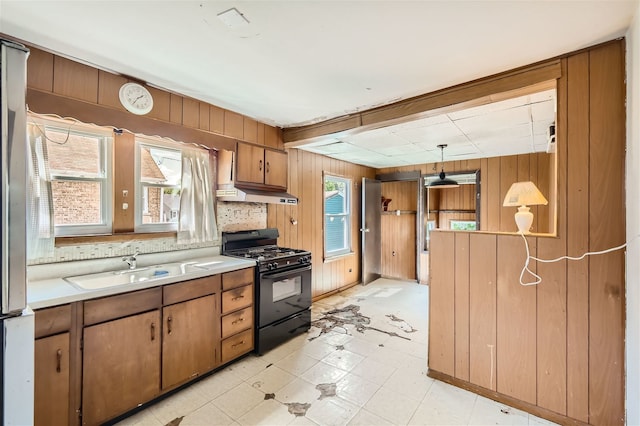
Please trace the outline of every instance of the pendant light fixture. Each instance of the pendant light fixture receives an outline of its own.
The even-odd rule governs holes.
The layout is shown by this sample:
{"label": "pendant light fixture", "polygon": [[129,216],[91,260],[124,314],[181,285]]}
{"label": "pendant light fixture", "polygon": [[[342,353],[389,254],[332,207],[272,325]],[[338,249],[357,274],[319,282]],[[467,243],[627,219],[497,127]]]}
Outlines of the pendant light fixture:
{"label": "pendant light fixture", "polygon": [[451,179],[446,178],[446,176],[444,172],[444,168],[443,151],[447,144],[442,144],[437,147],[441,149],[441,171],[439,175],[439,179],[432,182],[428,187],[439,188],[454,188],[459,187],[459,184],[455,181]]}

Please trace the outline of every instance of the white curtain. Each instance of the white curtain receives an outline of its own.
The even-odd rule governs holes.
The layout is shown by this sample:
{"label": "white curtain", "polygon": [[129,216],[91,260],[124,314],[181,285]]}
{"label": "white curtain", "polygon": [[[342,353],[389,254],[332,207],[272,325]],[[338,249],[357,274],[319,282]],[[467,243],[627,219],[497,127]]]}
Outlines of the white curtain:
{"label": "white curtain", "polygon": [[215,219],[214,204],[215,193],[212,187],[212,172],[209,159],[209,151],[202,149],[183,148],[182,153],[182,174],[179,222],[177,238],[178,243],[197,243],[211,241],[217,238],[217,228]]}
{"label": "white curtain", "polygon": [[54,253],[55,237],[54,231],[52,194],[45,137],[41,128],[34,124],[29,124],[27,128],[28,170],[27,207],[27,260],[52,257]]}

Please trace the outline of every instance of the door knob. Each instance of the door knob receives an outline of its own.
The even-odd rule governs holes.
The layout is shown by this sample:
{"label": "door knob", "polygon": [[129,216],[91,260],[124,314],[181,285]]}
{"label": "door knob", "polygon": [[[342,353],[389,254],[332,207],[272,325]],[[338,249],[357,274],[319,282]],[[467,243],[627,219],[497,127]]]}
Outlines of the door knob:
{"label": "door knob", "polygon": [[370,229],[368,228],[361,228],[360,231],[363,232],[370,232]]}

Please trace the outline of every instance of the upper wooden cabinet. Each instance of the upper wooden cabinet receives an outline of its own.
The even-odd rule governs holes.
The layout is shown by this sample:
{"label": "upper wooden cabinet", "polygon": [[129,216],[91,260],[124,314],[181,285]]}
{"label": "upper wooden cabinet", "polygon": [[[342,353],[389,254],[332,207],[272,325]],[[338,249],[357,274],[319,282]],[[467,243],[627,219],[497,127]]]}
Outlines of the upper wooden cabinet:
{"label": "upper wooden cabinet", "polygon": [[287,189],[287,181],[288,157],[285,152],[265,150],[265,184],[267,185],[281,187]]}
{"label": "upper wooden cabinet", "polygon": [[237,150],[237,159],[236,170],[237,182],[251,185],[266,186],[276,189],[287,189],[287,153],[280,151],[273,150],[250,144],[238,143]]}

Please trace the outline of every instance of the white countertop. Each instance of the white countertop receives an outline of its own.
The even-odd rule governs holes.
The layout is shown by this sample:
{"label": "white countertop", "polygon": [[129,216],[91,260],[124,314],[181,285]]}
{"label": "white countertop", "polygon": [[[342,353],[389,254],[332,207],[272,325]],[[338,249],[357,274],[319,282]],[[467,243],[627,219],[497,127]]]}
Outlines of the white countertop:
{"label": "white countertop", "polygon": [[[129,284],[114,286],[93,290],[85,290],[67,281],[62,277],[115,269],[107,267],[114,262],[94,261],[69,262],[68,264],[47,268],[47,265],[31,266],[27,288],[27,303],[33,310],[73,302],[149,288],[236,270],[256,266],[256,261],[213,254],[199,257],[189,257],[189,253],[181,253],[179,261],[194,261],[198,263],[217,262],[212,268],[198,270],[192,268],[182,275],[165,277]],[[152,266],[156,264],[165,263],[171,257],[165,253],[162,257],[163,262],[159,262],[157,256],[149,255],[142,255],[138,257],[139,266]],[[191,255],[201,255],[202,253],[195,252]],[[175,255],[171,261],[176,261]],[[115,263],[122,269],[119,263]],[[49,273],[45,272],[49,268]]]}

